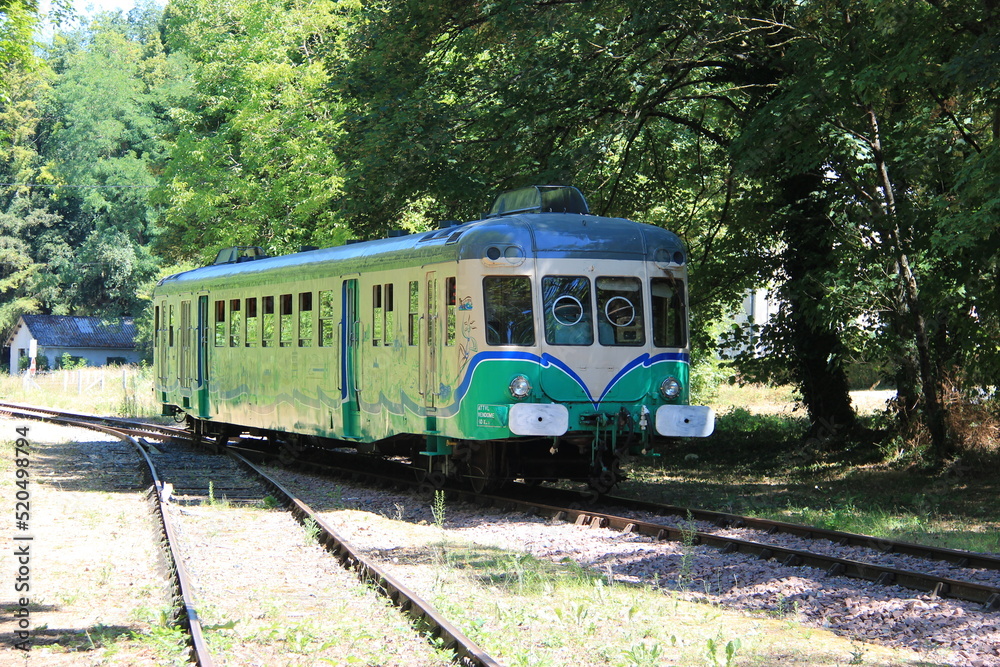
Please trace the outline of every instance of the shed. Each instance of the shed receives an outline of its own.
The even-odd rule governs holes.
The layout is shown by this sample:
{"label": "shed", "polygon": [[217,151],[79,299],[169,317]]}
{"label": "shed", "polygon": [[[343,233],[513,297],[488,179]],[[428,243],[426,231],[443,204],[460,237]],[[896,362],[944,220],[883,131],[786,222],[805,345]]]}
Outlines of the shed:
{"label": "shed", "polygon": [[138,363],[141,356],[135,345],[136,328],[132,317],[111,318],[44,315],[22,315],[6,340],[6,346],[10,348],[10,374],[18,374],[20,357],[28,357],[32,338],[37,340],[37,357],[46,356],[51,367],[55,367],[63,355],[67,353],[76,359],[85,359],[88,366],[101,366],[111,364]]}

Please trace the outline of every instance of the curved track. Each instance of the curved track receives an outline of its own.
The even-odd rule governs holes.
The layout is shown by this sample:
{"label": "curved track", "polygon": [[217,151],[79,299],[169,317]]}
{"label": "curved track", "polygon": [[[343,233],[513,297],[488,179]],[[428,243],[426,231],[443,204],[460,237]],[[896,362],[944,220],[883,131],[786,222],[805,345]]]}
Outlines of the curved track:
{"label": "curved track", "polygon": [[[190,583],[177,550],[176,531],[163,507],[168,502],[197,502],[217,491],[231,501],[260,499],[264,488],[285,503],[298,521],[319,527],[319,540],[346,568],[353,569],[363,581],[372,585],[412,618],[433,639],[454,652],[459,664],[471,667],[494,667],[500,664],[442,616],[433,606],[362,555],[342,538],[307,505],[235,450],[218,455],[212,441],[194,443],[185,429],[0,402],[0,413],[16,418],[41,420],[56,424],[93,429],[125,439],[134,445],[147,464],[153,484],[149,493],[163,527],[164,541],[181,600],[182,621],[190,636],[193,662],[204,667],[213,665],[203,636]],[[191,450],[176,457],[160,457],[156,447],[142,441],[143,438],[162,440],[184,440],[188,443],[210,447],[212,453]],[[237,466],[250,473],[253,485],[260,484],[260,489],[251,488],[234,473]],[[153,458],[159,459],[161,475]],[[213,483],[211,492],[208,485],[210,477]],[[211,469],[211,475],[199,473]],[[217,490],[213,484],[222,481]]]}
{"label": "curved track", "polygon": [[[1000,558],[983,554],[895,541],[868,536],[712,511],[658,504],[617,497],[517,484],[508,493],[487,495],[456,487],[445,487],[450,496],[471,502],[500,505],[529,513],[574,522],[578,524],[640,533],[663,540],[683,541],[715,547],[726,553],[744,553],[763,559],[774,559],[788,565],[804,565],[823,570],[829,575],[838,575],[901,587],[980,604],[985,612],[1000,610],[1000,587],[976,580],[976,570],[1000,574]],[[379,460],[347,454],[334,455],[336,469],[320,461],[301,460],[302,464],[336,474],[368,479],[377,484],[404,485],[428,491],[434,488],[426,479],[415,478],[411,468]],[[767,535],[791,535],[817,545],[804,548],[788,548],[765,540],[749,540],[726,534],[726,528],[749,528]],[[908,556],[927,562],[917,570],[888,562],[892,555]],[[836,554],[832,547],[859,547],[868,552],[861,560]],[[248,439],[247,455],[268,457],[273,455],[254,448],[255,441]],[[694,529],[692,521],[709,522],[720,530]],[[947,576],[940,573],[942,564],[949,570]],[[329,451],[316,454],[330,460]]]}

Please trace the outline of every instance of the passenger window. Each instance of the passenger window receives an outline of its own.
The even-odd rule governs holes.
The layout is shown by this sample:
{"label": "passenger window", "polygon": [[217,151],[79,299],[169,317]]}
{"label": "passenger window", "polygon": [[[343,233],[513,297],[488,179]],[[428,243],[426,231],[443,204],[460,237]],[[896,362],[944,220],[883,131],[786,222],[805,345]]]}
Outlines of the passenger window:
{"label": "passenger window", "polygon": [[215,347],[226,347],[226,304],[224,300],[217,300],[215,303]]}
{"label": "passenger window", "polygon": [[449,277],[445,279],[446,315],[446,334],[445,345],[452,346],[455,344],[456,336],[456,277]]}
{"label": "passenger window", "polygon": [[384,300],[383,304],[384,310],[384,321],[383,340],[386,345],[390,345],[394,338],[394,307],[393,303],[394,295],[393,284],[389,283],[384,285]]}
{"label": "passenger window", "polygon": [[279,321],[279,337],[281,347],[288,347],[292,345],[294,335],[293,324],[294,326],[293,313],[293,302],[291,294],[284,294],[279,297],[280,318]]}
{"label": "passenger window", "polygon": [[238,347],[242,346],[241,325],[242,327],[241,302],[238,298],[230,301],[230,341],[229,343],[231,347]]}
{"label": "passenger window", "polygon": [[262,314],[263,318],[262,327],[262,347],[273,347],[275,344],[274,340],[275,336],[275,321],[274,300],[274,296],[266,296],[262,298]]}
{"label": "passenger window", "polygon": [[542,291],[546,342],[555,345],[591,345],[593,341],[593,321],[589,278],[581,276],[545,276],[542,281]]}
{"label": "passenger window", "polygon": [[686,341],[684,299],[684,285],[683,281],[670,278],[652,278],[651,283],[651,302],[653,337],[653,344],[657,347],[686,347]]}
{"label": "passenger window", "polygon": [[373,346],[380,346],[383,338],[383,314],[382,291],[382,285],[373,285],[373,292],[372,323],[372,342]]}
{"label": "passenger window", "polygon": [[313,341],[312,292],[299,293],[299,347],[312,347]]}
{"label": "passenger window", "polygon": [[419,317],[419,284],[416,280],[409,282],[409,293],[408,306],[409,310],[408,321],[408,344],[414,346],[419,344],[419,331],[418,327]]}
{"label": "passenger window", "polygon": [[[174,338],[175,316],[175,306],[170,304],[169,309],[169,325],[168,340],[170,348],[175,346]],[[224,314],[224,307],[223,312]]]}
{"label": "passenger window", "polygon": [[531,346],[535,344],[530,280],[527,276],[506,277],[495,276],[483,278],[484,298],[484,310],[487,345],[504,345]]}
{"label": "passenger window", "polygon": [[319,293],[320,307],[319,315],[320,319],[320,346],[327,347],[332,347],[334,344],[334,329],[335,325],[334,314],[334,291],[322,291]]}
{"label": "passenger window", "polygon": [[257,308],[258,303],[256,298],[249,298],[245,300],[246,334],[246,340],[245,345],[248,347],[256,346],[259,339],[259,324]]}
{"label": "passenger window", "polygon": [[598,277],[596,283],[599,341],[602,345],[633,346],[644,344],[644,325],[640,279],[629,277]]}

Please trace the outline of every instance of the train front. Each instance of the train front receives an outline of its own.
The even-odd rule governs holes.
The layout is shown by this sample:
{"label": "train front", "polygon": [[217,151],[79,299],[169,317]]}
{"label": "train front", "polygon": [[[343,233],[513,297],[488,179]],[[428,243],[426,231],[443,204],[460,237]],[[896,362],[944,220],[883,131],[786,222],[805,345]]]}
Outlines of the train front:
{"label": "train front", "polygon": [[526,479],[582,479],[604,492],[619,480],[618,465],[625,455],[649,452],[654,436],[705,437],[715,428],[711,408],[689,405],[690,357],[688,344],[686,252],[680,239],[668,230],[623,219],[588,215],[583,197],[573,187],[517,190],[505,203],[503,196],[494,207],[492,227],[484,226],[469,250],[482,256],[482,304],[485,346],[477,358],[486,367],[495,400],[478,405],[477,415],[480,438],[502,421],[514,437],[494,466]]}

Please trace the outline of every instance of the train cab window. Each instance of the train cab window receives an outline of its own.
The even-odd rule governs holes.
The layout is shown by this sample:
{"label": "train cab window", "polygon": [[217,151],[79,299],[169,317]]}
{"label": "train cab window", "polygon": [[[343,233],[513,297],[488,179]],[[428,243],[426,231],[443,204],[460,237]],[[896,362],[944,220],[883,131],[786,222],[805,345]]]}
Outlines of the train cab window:
{"label": "train cab window", "polygon": [[258,303],[256,298],[249,298],[245,300],[246,335],[246,339],[245,343],[246,347],[252,347],[257,345],[259,338],[259,323],[257,307]]}
{"label": "train cab window", "polygon": [[279,306],[280,310],[279,319],[279,338],[281,347],[288,347],[292,345],[294,334],[293,303],[292,294],[279,295]]}
{"label": "train cab window", "polygon": [[313,292],[299,293],[299,338],[298,343],[299,347],[311,347],[313,343],[314,330],[313,323]]}
{"label": "train cab window", "polygon": [[372,318],[372,342],[373,346],[377,346],[381,345],[383,337],[383,316],[382,285],[373,285]]}
{"label": "train cab window", "polygon": [[327,347],[333,347],[334,343],[335,320],[334,319],[334,292],[331,290],[319,292],[320,346]]}
{"label": "train cab window", "polygon": [[445,345],[452,346],[455,344],[456,336],[456,277],[447,277],[445,281],[446,326],[446,332]]}
{"label": "train cab window", "polygon": [[266,296],[262,298],[262,347],[273,347],[275,344],[274,339],[275,327],[274,296]]}
{"label": "train cab window", "polygon": [[598,334],[600,344],[611,346],[634,346],[644,344],[644,320],[641,284],[639,278],[627,277],[599,277],[596,281]]}
{"label": "train cab window", "polygon": [[545,334],[547,343],[555,345],[591,345],[593,341],[593,320],[589,278],[582,276],[545,276],[542,281],[542,292],[544,312]]}
{"label": "train cab window", "polygon": [[240,299],[232,299],[230,302],[230,339],[229,343],[231,347],[242,347],[242,325],[243,325]]}
{"label": "train cab window", "polygon": [[486,342],[490,345],[504,345],[531,346],[535,344],[534,323],[530,278],[523,276],[492,276],[483,278],[484,302],[484,314],[486,326]]}
{"label": "train cab window", "polygon": [[383,299],[384,317],[384,327],[383,336],[384,344],[391,345],[394,338],[395,325],[394,320],[394,291],[392,282],[384,285]]}
{"label": "train cab window", "polygon": [[652,278],[651,283],[651,302],[653,345],[657,347],[684,347],[686,343],[684,300],[684,283],[680,280],[676,280],[672,278]]}
{"label": "train cab window", "polygon": [[414,346],[419,344],[419,330],[418,326],[419,320],[419,282],[415,281],[409,281],[408,316],[408,344]]}
{"label": "train cab window", "polygon": [[214,342],[216,347],[222,347],[226,346],[226,338],[227,334],[226,327],[226,304],[224,300],[217,300],[215,303],[215,311]]}

